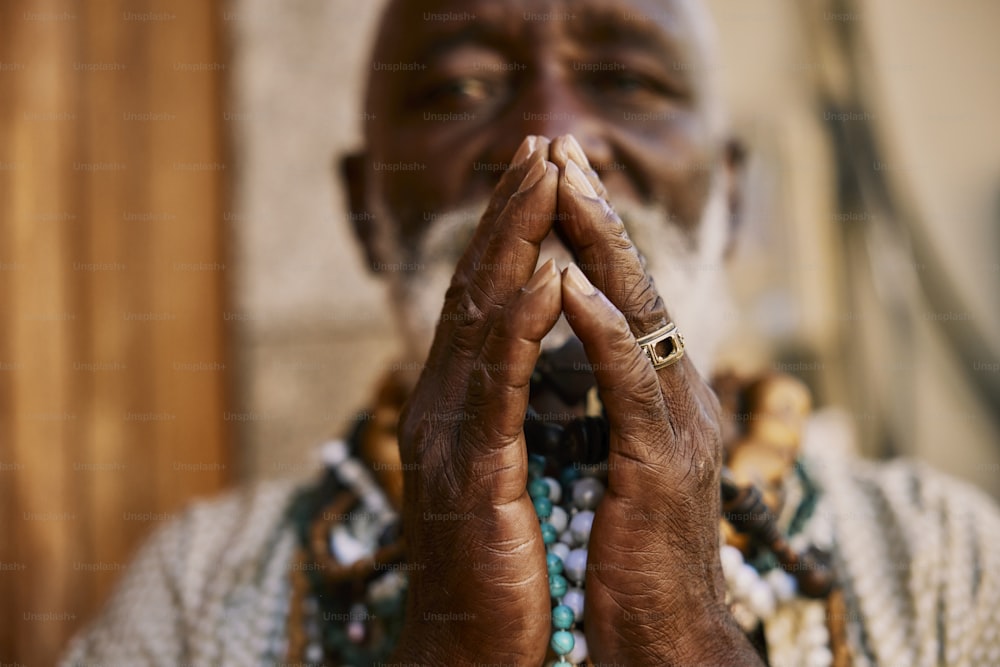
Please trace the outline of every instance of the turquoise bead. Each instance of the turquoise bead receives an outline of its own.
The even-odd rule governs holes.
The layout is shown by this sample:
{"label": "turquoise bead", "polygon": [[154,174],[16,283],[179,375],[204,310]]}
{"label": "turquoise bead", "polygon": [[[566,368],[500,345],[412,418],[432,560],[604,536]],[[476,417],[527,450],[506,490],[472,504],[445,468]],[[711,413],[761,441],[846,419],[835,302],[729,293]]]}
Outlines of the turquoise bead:
{"label": "turquoise bead", "polygon": [[568,489],[573,481],[581,477],[581,472],[577,467],[568,466],[561,471],[560,476],[560,481],[564,489]]}
{"label": "turquoise bead", "polygon": [[541,477],[544,473],[546,465],[546,459],[542,456],[535,454],[529,454],[528,469],[530,477]]}
{"label": "turquoise bead", "polygon": [[569,607],[565,605],[558,605],[552,610],[551,614],[553,627],[560,630],[566,630],[570,629],[575,619],[574,611]]}
{"label": "turquoise bead", "polygon": [[554,526],[548,523],[541,523],[541,529],[544,545],[550,545],[556,542],[558,534]]}
{"label": "turquoise bead", "polygon": [[533,502],[536,513],[539,518],[547,518],[552,515],[553,503],[546,497],[542,497],[540,498],[535,498]]}
{"label": "turquoise bead", "polygon": [[568,582],[561,574],[552,574],[549,578],[550,596],[553,598],[561,598],[566,592],[568,588]]}
{"label": "turquoise bead", "polygon": [[559,630],[553,633],[550,643],[550,645],[556,654],[562,656],[571,652],[575,645],[575,640],[571,632],[564,630]]}
{"label": "turquoise bead", "polygon": [[548,483],[541,478],[537,478],[529,481],[527,488],[529,495],[532,499],[545,498],[549,496],[550,489]]}
{"label": "turquoise bead", "polygon": [[547,553],[546,558],[547,570],[550,575],[555,574],[561,574],[563,570],[564,565],[561,557],[554,553]]}

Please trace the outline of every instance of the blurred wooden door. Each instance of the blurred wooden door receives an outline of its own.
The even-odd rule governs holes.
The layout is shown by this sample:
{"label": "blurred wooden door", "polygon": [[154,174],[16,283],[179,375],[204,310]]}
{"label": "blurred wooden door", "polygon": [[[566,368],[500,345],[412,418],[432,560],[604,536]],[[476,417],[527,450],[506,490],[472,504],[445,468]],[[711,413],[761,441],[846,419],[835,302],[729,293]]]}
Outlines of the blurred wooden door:
{"label": "blurred wooden door", "polygon": [[97,612],[139,542],[193,497],[217,492],[229,479],[225,399],[228,379],[223,318],[226,265],[223,219],[227,170],[223,136],[223,84],[227,73],[221,39],[222,9],[213,2],[151,2],[7,0],[0,4],[0,664],[51,665],[70,635]]}

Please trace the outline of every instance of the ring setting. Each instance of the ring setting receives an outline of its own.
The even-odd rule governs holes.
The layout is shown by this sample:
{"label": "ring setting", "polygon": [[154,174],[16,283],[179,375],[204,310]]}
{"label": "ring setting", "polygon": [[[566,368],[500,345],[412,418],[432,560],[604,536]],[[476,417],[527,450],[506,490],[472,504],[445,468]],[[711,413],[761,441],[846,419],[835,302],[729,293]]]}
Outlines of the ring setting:
{"label": "ring setting", "polygon": [[663,327],[651,333],[638,338],[637,342],[656,370],[669,366],[678,361],[684,356],[685,347],[683,338],[674,323],[670,322]]}

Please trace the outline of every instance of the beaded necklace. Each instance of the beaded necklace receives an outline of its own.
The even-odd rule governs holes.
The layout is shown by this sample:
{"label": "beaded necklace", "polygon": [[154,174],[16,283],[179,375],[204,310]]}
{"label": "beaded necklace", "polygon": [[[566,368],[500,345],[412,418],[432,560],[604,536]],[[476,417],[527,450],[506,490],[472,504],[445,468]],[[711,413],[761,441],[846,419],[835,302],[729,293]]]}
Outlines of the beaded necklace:
{"label": "beaded necklace", "polygon": [[[715,385],[725,411],[732,415],[746,409],[745,428],[730,429],[726,444],[728,469],[724,472],[720,552],[730,611],[770,664],[821,667],[849,664],[842,596],[834,587],[829,560],[832,539],[816,539],[817,531],[809,529],[819,493],[790,443],[801,410],[778,410],[789,397],[788,378],[772,379],[735,392],[725,379]],[[408,565],[400,529],[401,475],[393,430],[405,393],[390,381],[382,386],[373,418],[360,422],[348,439],[328,442],[322,450],[327,469],[320,483],[298,494],[290,510],[298,532],[300,548],[292,567],[292,604],[289,617],[288,661],[314,665],[371,665],[387,659],[402,628]],[[583,622],[588,541],[594,514],[603,496],[606,481],[607,423],[593,413],[562,427],[544,422],[529,411],[524,430],[530,453],[528,486],[547,550],[552,627],[548,665],[589,665]],[[776,460],[786,461],[781,475]],[[571,456],[552,456],[570,450]]]}

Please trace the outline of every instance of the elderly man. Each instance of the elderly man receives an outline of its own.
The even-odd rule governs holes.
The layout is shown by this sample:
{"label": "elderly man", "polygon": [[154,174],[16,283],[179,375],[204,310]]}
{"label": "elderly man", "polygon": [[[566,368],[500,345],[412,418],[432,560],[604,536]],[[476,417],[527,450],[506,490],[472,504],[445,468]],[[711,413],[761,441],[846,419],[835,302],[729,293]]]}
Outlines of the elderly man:
{"label": "elderly man", "polygon": [[724,293],[719,272],[684,268],[720,265],[730,240],[738,159],[727,143],[714,71],[710,25],[696,0],[520,0],[516,2],[400,0],[389,6],[378,35],[367,99],[366,151],[343,160],[356,230],[373,267],[384,267],[407,350],[375,400],[373,419],[323,449],[329,471],[306,490],[271,484],[195,507],[145,546],[102,618],[72,644],[65,664],[395,664],[838,665],[999,664],[1000,549],[985,538],[1000,527],[994,508],[978,493],[911,464],[876,466],[821,455],[838,444],[805,424],[809,396],[789,378],[765,378],[745,391],[723,382],[713,392],[699,371],[709,371]]}

